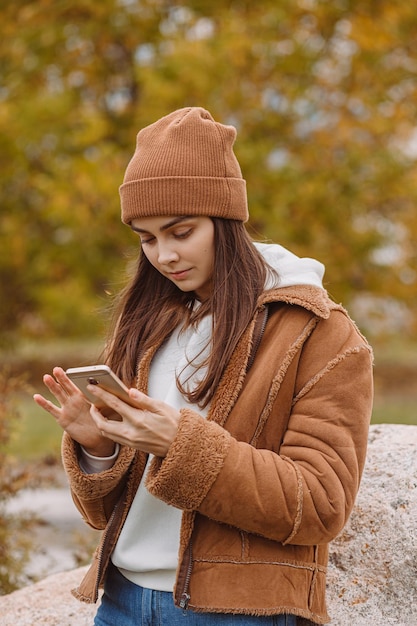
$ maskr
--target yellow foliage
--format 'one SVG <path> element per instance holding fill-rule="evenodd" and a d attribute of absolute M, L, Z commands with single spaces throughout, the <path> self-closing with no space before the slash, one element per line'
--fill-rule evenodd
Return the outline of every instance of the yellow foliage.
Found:
<path fill-rule="evenodd" d="M 217 119 L 238 126 L 236 149 L 247 181 L 252 227 L 263 236 L 273 238 L 300 254 L 319 257 L 327 266 L 326 276 L 335 298 L 348 304 L 359 296 L 396 299 L 416 317 L 412 304 L 417 292 L 415 241 L 417 237 L 416 199 L 417 113 L 417 15 L 412 3 L 388 1 L 345 3 L 299 0 L 223 3 L 217 0 L 182 3 L 157 0 L 122 2 L 116 0 L 60 2 L 43 0 L 23 4 L 7 0 L 1 6 L 2 36 L 0 43 L 0 166 L 3 179 L 0 191 L 0 298 L 9 303 L 0 320 L 5 331 L 28 333 L 35 327 L 46 333 L 77 334 L 90 327 L 91 312 L 114 281 L 123 276 L 126 253 L 133 245 L 128 231 L 120 225 L 118 190 L 139 129 L 179 106 L 198 105 L 208 108 Z M 51 298 L 51 292 L 58 287 L 66 298 Z"/>

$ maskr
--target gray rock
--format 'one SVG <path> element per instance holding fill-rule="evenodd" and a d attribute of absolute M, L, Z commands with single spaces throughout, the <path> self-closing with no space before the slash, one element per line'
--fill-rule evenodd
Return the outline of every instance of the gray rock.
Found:
<path fill-rule="evenodd" d="M 353 513 L 343 532 L 331 545 L 328 581 L 328 603 L 332 626 L 345 626 L 351 623 L 357 626 L 412 626 L 417 624 L 417 426 L 393 425 L 373 425 L 370 430 L 368 456 L 360 491 Z M 96 607 L 77 602 L 71 595 L 70 591 L 82 577 L 86 568 L 51 575 L 40 582 L 0 598 L 1 626 L 91 626 Z"/>
<path fill-rule="evenodd" d="M 69 571 L 51 575 L 39 582 L 0 598 L 0 622 L 2 626 L 92 626 L 97 606 L 80 603 L 71 595 L 70 590 L 78 584 L 87 568 L 79 568 Z"/>
<path fill-rule="evenodd" d="M 375 625 L 417 626 L 417 426 L 383 424 L 371 426 L 367 461 L 360 489 L 354 510 L 349 521 L 341 535 L 331 544 L 328 580 L 328 602 L 333 626 L 345 626 L 350 622 L 356 626 Z"/>

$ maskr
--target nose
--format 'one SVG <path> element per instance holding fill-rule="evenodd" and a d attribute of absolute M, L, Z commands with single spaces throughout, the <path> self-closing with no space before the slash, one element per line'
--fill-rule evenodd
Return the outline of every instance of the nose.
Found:
<path fill-rule="evenodd" d="M 178 260 L 179 256 L 174 247 L 168 243 L 163 242 L 159 242 L 158 249 L 158 263 L 161 265 L 167 265 Z"/>

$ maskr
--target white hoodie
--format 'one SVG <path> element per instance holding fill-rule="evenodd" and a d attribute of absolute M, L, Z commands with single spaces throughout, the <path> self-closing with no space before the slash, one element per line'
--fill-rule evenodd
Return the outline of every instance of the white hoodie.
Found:
<path fill-rule="evenodd" d="M 279 279 L 278 283 L 271 277 L 267 279 L 265 290 L 270 289 L 276 286 L 281 287 L 285 287 L 299 285 L 313 285 L 318 287 L 322 287 L 322 280 L 325 269 L 323 264 L 316 260 L 308 257 L 301 258 L 292 253 L 282 246 L 277 244 L 253 243 L 270 267 L 271 267 L 277 272 Z"/>
<path fill-rule="evenodd" d="M 179 538 L 182 512 L 175 508 L 152 496 L 144 487 L 145 480 L 142 480 L 132 504 L 112 557 L 113 562 L 127 579 L 136 584 L 151 589 L 165 591 L 173 591 L 178 558 Z M 164 401 L 179 410 L 191 405 L 180 393 L 176 384 L 176 377 L 180 372 L 183 377 L 193 373 L 193 368 L 189 363 L 208 343 L 211 330 L 211 316 L 206 316 L 195 329 L 177 329 L 160 349 L 152 361 L 148 385 L 148 392 L 150 396 Z M 276 244 L 254 243 L 268 264 L 276 271 L 277 277 L 270 275 L 266 282 L 265 289 L 295 285 L 312 285 L 322 288 L 322 278 L 324 274 L 324 266 L 315 259 L 298 257 L 281 246 Z M 103 471 L 111 467 L 118 453 L 118 448 L 113 456 L 105 459 L 100 459 L 84 453 L 81 459 L 82 470 L 88 473 Z M 197 409 L 201 415 L 206 416 L 208 411 L 207 407 L 203 410 Z M 204 352 L 198 357 L 204 359 Z"/>

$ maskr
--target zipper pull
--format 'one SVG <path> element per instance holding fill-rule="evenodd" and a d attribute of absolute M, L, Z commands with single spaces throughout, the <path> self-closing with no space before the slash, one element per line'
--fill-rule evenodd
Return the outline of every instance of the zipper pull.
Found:
<path fill-rule="evenodd" d="M 187 610 L 189 601 L 190 600 L 190 596 L 189 594 L 184 592 L 181 597 L 180 604 L 180 608 Z"/>

